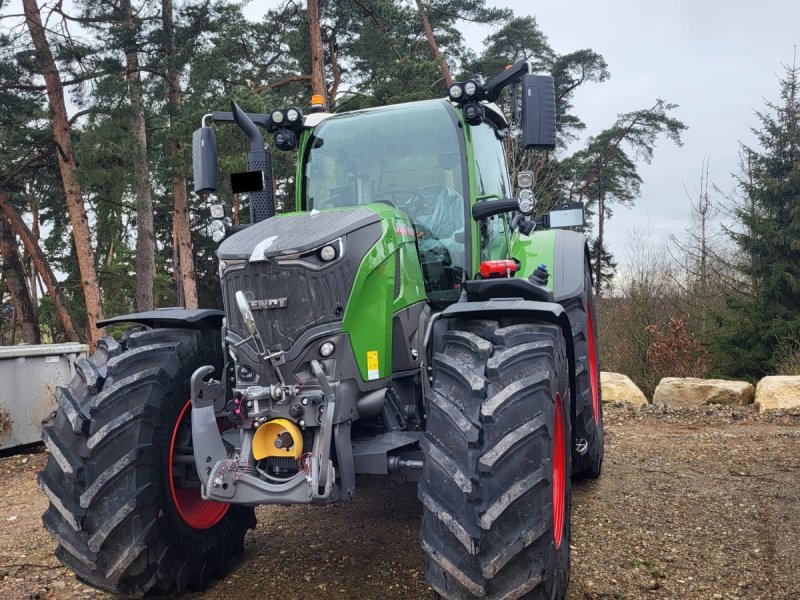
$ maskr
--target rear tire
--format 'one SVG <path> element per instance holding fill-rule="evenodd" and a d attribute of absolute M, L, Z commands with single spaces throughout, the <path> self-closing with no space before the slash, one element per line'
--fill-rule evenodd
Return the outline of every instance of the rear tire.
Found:
<path fill-rule="evenodd" d="M 427 401 L 426 433 L 422 443 L 425 459 L 418 495 L 423 504 L 422 544 L 427 556 L 427 578 L 437 597 L 458 600 L 478 598 L 502 599 L 561 599 L 566 593 L 569 570 L 571 439 L 569 384 L 565 345 L 560 328 L 549 324 L 481 321 L 461 321 L 443 336 L 443 351 L 434 355 L 431 391 Z"/>
<path fill-rule="evenodd" d="M 152 329 L 126 334 L 120 343 L 109 337 L 101 340 L 93 357 L 76 362 L 77 374 L 68 387 L 56 390 L 59 408 L 44 428 L 43 437 L 50 454 L 45 469 L 39 473 L 39 484 L 51 503 L 42 518 L 45 527 L 58 543 L 55 555 L 85 583 L 123 596 L 140 596 L 150 592 L 167 595 L 184 593 L 188 589 L 202 590 L 225 572 L 227 559 L 242 555 L 245 532 L 256 525 L 253 508 L 212 503 L 189 510 L 185 504 L 186 521 L 181 515 L 171 485 L 170 457 L 179 437 L 182 453 L 192 452 L 185 428 L 190 375 L 203 364 L 221 368 L 220 342 L 217 332 L 182 329 Z"/>
<path fill-rule="evenodd" d="M 573 340 L 576 362 L 576 410 L 575 437 L 576 441 L 585 440 L 587 447 L 586 453 L 582 455 L 573 447 L 573 475 L 577 478 L 597 478 L 601 474 L 604 454 L 604 432 L 602 398 L 600 380 L 600 362 L 597 341 L 597 330 L 591 277 L 588 263 L 585 267 L 584 288 L 581 294 L 562 302 L 572 326 Z"/>

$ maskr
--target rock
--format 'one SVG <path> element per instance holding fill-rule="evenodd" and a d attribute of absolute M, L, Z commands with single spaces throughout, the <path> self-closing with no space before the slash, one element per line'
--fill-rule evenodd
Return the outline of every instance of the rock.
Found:
<path fill-rule="evenodd" d="M 630 378 L 622 374 L 610 372 L 601 372 L 601 382 L 602 398 L 603 402 L 620 402 L 637 405 L 644 405 L 648 404 L 647 399 L 642 392 Z"/>
<path fill-rule="evenodd" d="M 753 385 L 747 382 L 710 379 L 688 378 L 663 378 L 659 383 L 654 393 L 653 404 L 684 407 L 689 406 L 698 406 L 706 404 L 722 404 L 744 406 L 753 402 L 755 391 Z"/>
<path fill-rule="evenodd" d="M 755 395 L 755 401 L 759 407 L 760 412 L 768 410 L 800 409 L 800 376 L 768 376 L 761 379 L 757 385 Z"/>

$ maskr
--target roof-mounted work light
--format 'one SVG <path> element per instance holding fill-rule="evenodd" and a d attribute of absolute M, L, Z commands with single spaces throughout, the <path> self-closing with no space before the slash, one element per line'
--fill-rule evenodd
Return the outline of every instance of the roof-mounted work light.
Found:
<path fill-rule="evenodd" d="M 275 144 L 279 149 L 288 151 L 296 148 L 298 144 L 298 134 L 302 128 L 303 124 L 303 115 L 301 109 L 294 107 L 283 109 L 278 109 L 271 112 L 270 117 L 270 123 L 267 130 L 274 133 Z"/>

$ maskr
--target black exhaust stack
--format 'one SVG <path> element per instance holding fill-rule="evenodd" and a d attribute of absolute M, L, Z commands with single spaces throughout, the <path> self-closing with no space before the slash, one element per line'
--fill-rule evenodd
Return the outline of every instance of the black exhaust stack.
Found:
<path fill-rule="evenodd" d="M 247 136 L 250 142 L 250 150 L 247 154 L 247 166 L 249 174 L 261 172 L 262 176 L 262 185 L 260 189 L 252 189 L 235 191 L 249 191 L 251 218 L 252 222 L 259 222 L 275 215 L 272 179 L 271 155 L 266 149 L 262 134 L 249 115 L 240 108 L 236 103 L 231 101 L 233 121 Z"/>

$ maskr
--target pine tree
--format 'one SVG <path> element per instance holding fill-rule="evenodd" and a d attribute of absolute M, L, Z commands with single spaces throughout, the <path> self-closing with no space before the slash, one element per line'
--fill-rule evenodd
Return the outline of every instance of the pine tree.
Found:
<path fill-rule="evenodd" d="M 722 353 L 729 355 L 731 375 L 755 377 L 774 371 L 779 356 L 800 338 L 800 69 L 796 64 L 785 68 L 785 75 L 779 80 L 781 104 L 767 103 L 765 110 L 755 113 L 761 126 L 755 131 L 758 148 L 745 147 L 749 171 L 740 181 L 744 193 L 749 202 L 734 209 L 739 224 L 729 233 L 742 255 L 737 262 L 743 282 L 739 293 L 728 294 L 729 315 L 720 317 L 724 325 L 720 342 Z"/>

